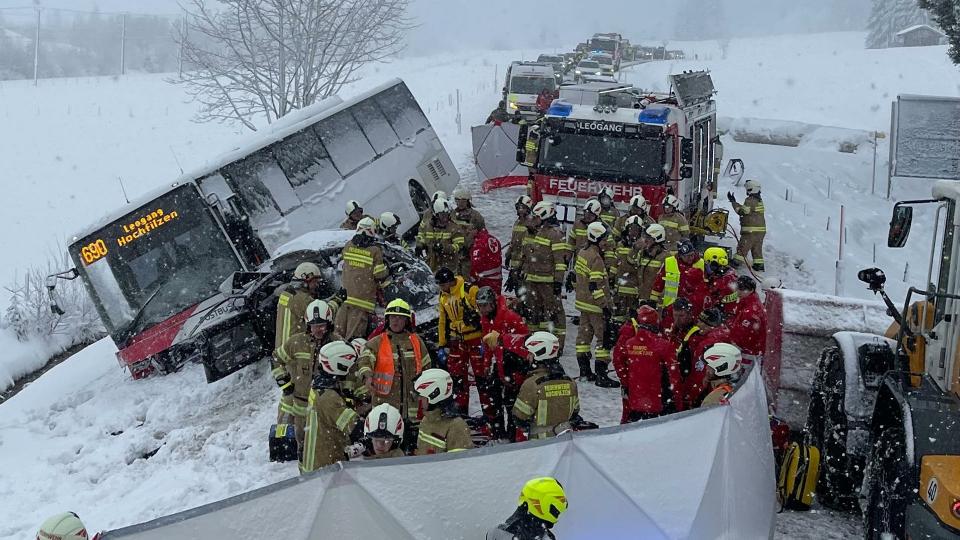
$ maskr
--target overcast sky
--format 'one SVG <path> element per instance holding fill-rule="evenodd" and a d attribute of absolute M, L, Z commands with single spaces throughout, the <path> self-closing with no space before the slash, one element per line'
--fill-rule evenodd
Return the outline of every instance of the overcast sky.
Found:
<path fill-rule="evenodd" d="M 411 13 L 420 25 L 410 34 L 407 53 L 415 55 L 427 54 L 435 50 L 474 48 L 516 49 L 521 48 L 551 49 L 568 47 L 596 32 L 618 31 L 635 43 L 672 38 L 684 16 L 681 11 L 718 3 L 723 11 L 717 18 L 717 32 L 722 35 L 737 36 L 859 29 L 864 26 L 872 0 L 671 0 L 667 2 L 643 0 L 606 0 L 602 2 L 583 0 L 558 0 L 527 2 L 515 2 L 511 0 L 412 0 Z M 178 0 L 38 0 L 41 6 L 84 10 L 97 8 L 101 11 L 124 11 L 165 14 L 179 12 Z M 0 8 L 32 5 L 34 0 L 0 0 Z"/>

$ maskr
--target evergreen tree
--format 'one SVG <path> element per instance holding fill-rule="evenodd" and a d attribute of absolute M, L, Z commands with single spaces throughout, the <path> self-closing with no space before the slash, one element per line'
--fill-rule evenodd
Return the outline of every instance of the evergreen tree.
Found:
<path fill-rule="evenodd" d="M 940 28 L 948 37 L 950 46 L 948 51 L 948 55 L 955 64 L 960 64 L 960 0 L 919 0 L 919 5 L 930 13 Z"/>
<path fill-rule="evenodd" d="M 929 14 L 921 9 L 914 0 L 874 0 L 873 8 L 868 23 L 868 34 L 866 40 L 866 48 L 885 48 L 893 45 L 898 32 L 909 27 L 920 24 L 930 24 Z"/>

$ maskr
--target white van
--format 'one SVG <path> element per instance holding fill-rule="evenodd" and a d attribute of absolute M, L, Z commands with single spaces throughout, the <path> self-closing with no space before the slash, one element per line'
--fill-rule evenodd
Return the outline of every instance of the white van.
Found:
<path fill-rule="evenodd" d="M 505 89 L 508 114 L 537 115 L 536 104 L 537 98 L 540 92 L 545 89 L 551 92 L 555 92 L 557 88 L 557 83 L 553 66 L 549 64 L 514 62 L 508 69 Z"/>

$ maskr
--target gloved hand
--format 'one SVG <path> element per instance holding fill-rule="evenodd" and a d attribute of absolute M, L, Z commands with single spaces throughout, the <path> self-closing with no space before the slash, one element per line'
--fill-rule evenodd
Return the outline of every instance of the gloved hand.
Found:
<path fill-rule="evenodd" d="M 288 372 L 284 372 L 275 378 L 277 385 L 282 388 L 285 385 L 291 382 L 291 377 Z"/>
<path fill-rule="evenodd" d="M 449 326 L 451 331 L 458 334 L 462 334 L 464 331 L 464 327 L 465 323 L 461 320 L 450 321 Z"/>
<path fill-rule="evenodd" d="M 553 282 L 553 294 L 559 297 L 562 293 L 563 284 L 559 282 Z"/>
<path fill-rule="evenodd" d="M 604 307 L 602 310 L 603 317 L 604 321 L 605 321 L 609 324 L 612 319 L 612 310 L 609 308 Z"/>
<path fill-rule="evenodd" d="M 517 270 L 509 270 L 508 277 L 505 286 L 505 292 L 515 292 L 519 284 L 519 278 Z"/>
<path fill-rule="evenodd" d="M 736 199 L 733 193 L 732 192 L 728 192 L 727 195 L 727 199 L 732 203 L 736 203 Z"/>
<path fill-rule="evenodd" d="M 446 369 L 448 356 L 449 356 L 449 351 L 447 347 L 442 347 L 437 350 L 437 363 L 441 369 Z"/>
<path fill-rule="evenodd" d="M 496 348 L 499 343 L 500 333 L 496 331 L 492 331 L 483 336 L 483 343 L 487 348 L 492 349 Z"/>
<path fill-rule="evenodd" d="M 565 288 L 568 293 L 574 291 L 575 287 L 576 274 L 574 272 L 570 272 L 567 276 L 565 282 Z"/>
<path fill-rule="evenodd" d="M 364 443 L 358 442 L 348 446 L 344 448 L 344 452 L 349 459 L 355 459 L 360 457 L 364 454 L 365 447 Z"/>

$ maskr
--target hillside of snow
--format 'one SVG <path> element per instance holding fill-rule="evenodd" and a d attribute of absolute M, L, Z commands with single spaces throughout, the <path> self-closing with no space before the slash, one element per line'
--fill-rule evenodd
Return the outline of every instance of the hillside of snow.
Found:
<path fill-rule="evenodd" d="M 296 466 L 266 463 L 265 436 L 276 410 L 276 390 L 261 364 L 210 385 L 203 384 L 202 369 L 192 365 L 171 376 L 132 381 L 117 366 L 112 343 L 103 340 L 52 370 L 0 408 L 0 539 L 25 539 L 48 514 L 74 509 L 97 528 L 115 528 L 220 499 L 296 475 Z M 0 241 L 19 256 L 4 265 L 0 278 L 6 282 L 26 266 L 43 263 L 77 228 L 125 203 L 122 187 L 131 198 L 173 179 L 241 141 L 243 130 L 235 126 L 191 123 L 195 105 L 160 76 L 132 76 L 120 78 L 79 79 L 0 83 L 0 134 L 8 204 L 0 215 Z M 960 95 L 960 71 L 948 63 L 942 47 L 869 51 L 862 49 L 862 34 L 804 35 L 732 40 L 725 59 L 715 41 L 686 46 L 698 59 L 635 66 L 622 77 L 644 88 L 665 90 L 667 73 L 708 67 L 715 75 L 719 115 L 735 120 L 745 118 L 783 120 L 862 130 L 889 130 L 889 103 L 899 93 Z M 862 145 L 856 154 L 839 153 L 829 144 L 806 144 L 796 148 L 740 143 L 725 137 L 725 158 L 743 158 L 749 176 L 763 181 L 769 232 L 767 243 L 768 275 L 795 289 L 834 293 L 841 203 L 844 207 L 845 230 L 843 287 L 848 295 L 871 297 L 853 278 L 856 269 L 874 263 L 888 270 L 892 292 L 902 292 L 905 261 L 907 282 L 921 284 L 926 272 L 929 220 L 918 214 L 913 239 L 903 251 L 885 249 L 886 226 L 893 202 L 885 200 L 885 145 L 880 145 L 876 194 L 871 195 L 872 151 Z M 469 187 L 479 191 L 471 160 L 470 124 L 481 122 L 495 105 L 506 64 L 520 53 L 483 51 L 407 59 L 371 68 L 366 79 L 343 92 L 348 96 L 396 75 L 404 78 L 422 105 Z M 819 523 L 816 515 L 785 514 L 778 529 L 785 538 L 844 538 L 857 535 L 855 519 L 845 516 Z M 520 191 L 507 190 L 476 198 L 494 233 L 505 239 L 513 219 L 512 200 Z M 586 386 L 583 397 L 583 417 L 609 425 L 619 419 L 619 391 Z M 920 182 L 895 186 L 894 198 L 927 196 L 928 186 Z M 464 123 L 460 135 L 455 120 L 455 89 L 460 88 Z M 733 190 L 741 200 L 744 192 L 724 179 L 720 193 Z M 10 348 L 4 348 L 0 363 L 13 364 Z M 571 345 L 563 361 L 575 372 Z"/>

